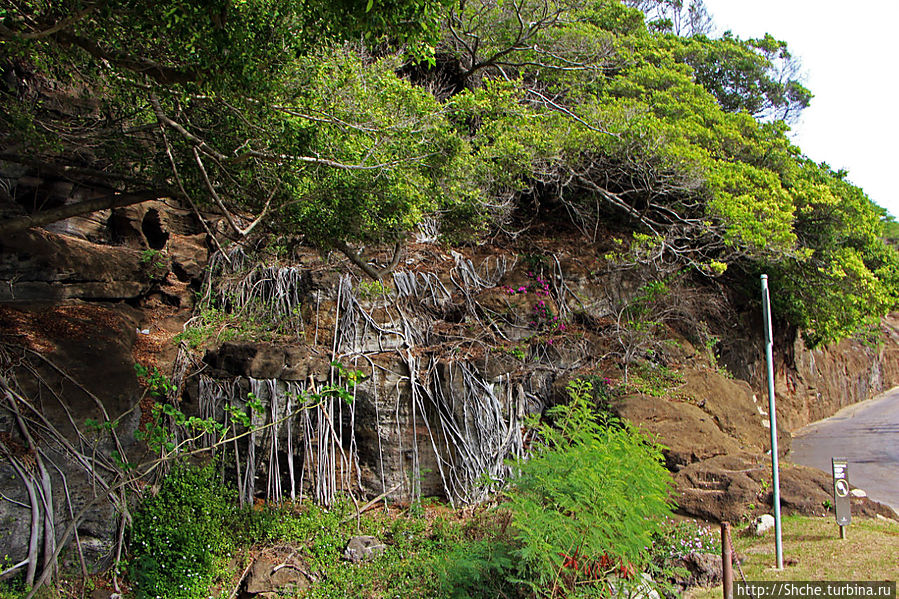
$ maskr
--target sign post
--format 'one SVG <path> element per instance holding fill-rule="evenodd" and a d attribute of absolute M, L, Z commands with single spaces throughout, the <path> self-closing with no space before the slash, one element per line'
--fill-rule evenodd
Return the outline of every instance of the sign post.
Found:
<path fill-rule="evenodd" d="M 779 462 L 778 455 L 773 362 L 773 328 L 771 314 L 770 298 L 767 274 L 762 274 L 761 278 L 763 311 L 767 368 L 767 381 L 769 400 L 769 410 L 772 468 L 773 508 L 775 521 L 776 567 L 779 571 L 783 569 L 782 529 L 781 520 L 779 480 Z"/>
<path fill-rule="evenodd" d="M 846 526 L 850 525 L 851 519 L 850 488 L 848 477 L 848 460 L 845 458 L 832 458 L 832 464 L 834 487 L 834 501 L 835 517 L 840 529 L 840 539 L 846 539 Z"/>

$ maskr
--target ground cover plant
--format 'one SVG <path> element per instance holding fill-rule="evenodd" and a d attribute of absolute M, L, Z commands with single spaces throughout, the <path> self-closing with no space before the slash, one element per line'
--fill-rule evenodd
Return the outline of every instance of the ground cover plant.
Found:
<path fill-rule="evenodd" d="M 783 519 L 783 547 L 785 568 L 779 571 L 774 568 L 776 561 L 773 531 L 762 537 L 733 534 L 733 541 L 736 551 L 745 558 L 740 567 L 747 580 L 772 581 L 899 580 L 899 565 L 894 557 L 899 553 L 899 522 L 886 519 L 853 519 L 845 539 L 840 539 L 837 525 L 832 515 L 822 517 L 788 516 Z M 721 588 L 693 589 L 686 595 L 691 599 L 703 599 L 721 596 Z M 735 568 L 735 580 L 741 580 L 740 572 Z"/>

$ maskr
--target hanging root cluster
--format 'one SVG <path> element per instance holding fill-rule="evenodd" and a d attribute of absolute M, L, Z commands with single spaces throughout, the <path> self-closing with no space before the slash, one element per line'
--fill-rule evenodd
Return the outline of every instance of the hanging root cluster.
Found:
<path fill-rule="evenodd" d="M 90 566 L 80 527 L 92 512 L 107 506 L 115 515 L 115 539 L 110 543 L 109 554 L 117 566 L 124 548 L 124 533 L 131 520 L 127 500 L 128 492 L 137 490 L 140 480 L 128 471 L 124 445 L 117 434 L 116 427 L 101 399 L 79 384 L 64 370 L 45 356 L 27 348 L 1 343 L 0 348 L 0 420 L 4 424 L 0 439 L 0 453 L 23 485 L 25 502 L 3 495 L 4 509 L 23 510 L 30 514 L 26 557 L 2 570 L 0 581 L 23 573 L 29 598 L 57 575 L 59 555 L 73 543 L 82 574 L 86 577 Z M 57 389 L 44 378 L 47 371 L 62 379 L 94 403 L 98 417 L 87 427 L 82 426 L 81 414 L 75 415 Z M 73 500 L 69 482 L 71 478 L 86 479 L 91 491 L 79 504 Z M 19 384 L 17 373 L 23 373 L 40 386 L 40 401 L 32 400 Z M 65 423 L 51 421 L 45 414 L 51 402 L 56 404 L 65 416 Z M 113 586 L 119 593 L 118 568 L 113 570 Z M 152 464 L 142 475 L 149 475 L 159 464 Z"/>
<path fill-rule="evenodd" d="M 523 456 L 527 445 L 524 416 L 541 411 L 546 397 L 524 372 L 507 373 L 489 380 L 474 362 L 504 340 L 502 330 L 487 320 L 475 297 L 483 290 L 493 288 L 517 265 L 514 257 L 489 258 L 477 266 L 469 259 L 454 252 L 455 265 L 448 275 L 400 270 L 392 274 L 393 290 L 380 287 L 374 296 L 347 274 L 329 289 L 313 284 L 308 270 L 297 267 L 254 267 L 242 252 L 233 252 L 228 263 L 220 258 L 213 260 L 213 282 L 207 283 L 207 296 L 224 310 L 238 314 L 264 304 L 274 318 L 288 318 L 300 313 L 300 305 L 314 306 L 314 337 L 295 340 L 340 366 L 302 380 L 255 379 L 237 376 L 228 380 L 200 374 L 198 389 L 201 417 L 222 420 L 238 440 L 217 450 L 238 488 L 242 503 L 261 496 L 270 501 L 308 497 L 322 504 L 332 503 L 338 492 L 379 494 L 413 502 L 425 494 L 440 494 L 452 503 L 470 503 L 484 500 L 510 476 L 509 458 Z M 311 404 L 307 401 L 324 386 L 342 385 L 341 367 L 364 371 L 366 379 L 351 390 L 352 402 L 329 396 Z M 458 310 L 476 333 L 452 336 L 435 332 L 435 321 L 448 310 Z M 247 393 L 261 401 L 265 411 L 254 415 L 249 428 L 232 420 L 225 406 L 245 408 Z M 551 278 L 555 294 L 568 293 L 557 261 Z"/>

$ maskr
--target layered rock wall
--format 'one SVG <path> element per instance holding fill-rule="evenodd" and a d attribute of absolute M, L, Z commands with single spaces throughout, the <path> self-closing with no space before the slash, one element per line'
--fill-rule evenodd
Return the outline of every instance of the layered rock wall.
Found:
<path fill-rule="evenodd" d="M 341 489 L 401 502 L 434 495 L 458 503 L 482 500 L 509 473 L 508 458 L 522 455 L 530 442 L 524 420 L 565 397 L 564 383 L 578 376 L 621 379 L 622 336 L 609 336 L 621 305 L 640 289 L 639 277 L 616 269 L 600 275 L 601 252 L 574 241 L 565 247 L 534 240 L 538 265 L 502 248 L 480 248 L 463 254 L 424 244 L 411 245 L 404 265 L 381 287 L 345 274 L 350 267 L 326 264 L 311 250 L 290 264 L 254 264 L 239 250 L 210 261 L 206 238 L 191 213 L 156 201 L 17 235 L 0 245 L 0 359 L 6 402 L 0 427 L 5 452 L 0 471 L 0 517 L 9 533 L 0 540 L 0 551 L 18 563 L 28 551 L 31 514 L 43 514 L 62 543 L 62 531 L 83 506 L 93 506 L 75 528 L 91 562 L 103 561 L 123 522 L 106 487 L 122 466 L 115 459 L 142 460 L 146 449 L 133 435 L 148 423 L 153 402 L 139 385 L 133 367 L 136 361 L 172 374 L 178 387 L 165 399 L 188 414 L 224 422 L 234 434 L 247 432 L 229 418 L 228 406 L 245 410 L 251 393 L 263 407 L 251 417 L 258 430 L 216 450 L 244 501 L 308 496 L 327 504 Z M 680 378 L 658 394 L 629 391 L 610 406 L 664 444 L 666 464 L 675 475 L 680 509 L 701 517 L 738 519 L 769 503 L 767 405 L 758 340 L 735 341 L 722 362 L 742 380 L 732 378 L 704 353 L 670 331 L 677 343 L 638 355 L 656 365 L 678 371 Z M 779 344 L 777 378 L 782 451 L 788 450 L 789 431 L 899 383 L 899 318 L 886 318 L 881 339 L 871 346 L 852 341 L 812 352 L 794 339 Z M 810 513 L 820 512 L 828 495 L 824 474 L 789 466 L 784 473 L 786 507 Z M 192 316 L 206 327 L 206 336 L 193 352 L 174 339 Z M 225 341 L 230 329 L 213 326 L 221 313 L 229 316 L 250 339 Z M 28 485 L 40 488 L 53 507 L 49 512 L 29 500 Z M 198 448 L 215 440 L 181 432 L 179 439 Z M 26 413 L 29 429 L 40 432 L 29 441 L 12 407 Z M 46 477 L 27 468 L 39 455 L 47 465 Z M 88 421 L 116 422 L 115 432 L 88 427 Z M 359 384 L 347 387 L 347 370 L 360 372 Z M 211 309 L 192 315 L 198 297 Z M 332 393 L 341 387 L 351 398 Z"/>

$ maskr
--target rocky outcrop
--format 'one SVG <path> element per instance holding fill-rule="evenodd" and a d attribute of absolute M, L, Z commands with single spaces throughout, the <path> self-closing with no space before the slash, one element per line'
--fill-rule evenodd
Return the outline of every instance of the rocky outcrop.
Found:
<path fill-rule="evenodd" d="M 799 332 L 789 331 L 777 340 L 775 355 L 775 389 L 778 405 L 778 416 L 787 430 L 796 430 L 810 423 L 833 415 L 842 408 L 871 398 L 899 384 L 899 313 L 893 313 L 882 320 L 874 341 L 867 342 L 856 339 L 848 339 L 835 344 L 812 349 L 806 347 Z M 744 333 L 728 339 L 722 352 L 722 361 L 729 371 L 750 383 L 753 388 L 764 392 L 763 402 L 767 405 L 765 351 L 758 339 Z"/>
<path fill-rule="evenodd" d="M 122 493 L 111 486 L 124 461 L 140 462 L 147 448 L 133 436 L 148 415 L 139 401 L 146 398 L 134 368 L 136 362 L 165 367 L 175 355 L 172 339 L 189 316 L 194 301 L 191 286 L 198 288 L 208 256 L 205 239 L 191 213 L 157 201 L 142 205 L 65 220 L 43 229 L 32 229 L 0 239 L 0 441 L 3 451 L 0 461 L 0 490 L 7 499 L 0 501 L 0 553 L 17 564 L 27 557 L 32 540 L 42 556 L 54 550 L 54 543 L 71 542 L 61 559 L 63 567 L 77 567 L 82 555 L 88 567 L 107 564 L 124 520 L 114 504 Z M 19 189 L 33 184 L 35 197 L 50 203 L 77 201 L 89 192 L 20 178 Z M 17 204 L 4 212 L 15 214 L 23 209 Z M 32 516 L 41 524 L 35 530 L 31 528 Z"/>
<path fill-rule="evenodd" d="M 461 503 L 480 501 L 509 474 L 508 458 L 523 455 L 530 442 L 524 419 L 563 399 L 565 382 L 582 375 L 622 377 L 616 366 L 622 341 L 601 333 L 619 305 L 640 288 L 639 278 L 619 271 L 598 278 L 592 265 L 600 259 L 575 242 L 551 250 L 561 259 L 547 263 L 545 275 L 507 249 L 482 247 L 459 253 L 423 244 L 411 244 L 405 263 L 381 287 L 350 277 L 309 250 L 292 264 L 253 265 L 238 249 L 213 263 L 214 283 L 202 289 L 220 314 L 227 314 L 247 338 L 221 342 L 223 329 L 203 338 L 201 359 L 179 350 L 173 339 L 187 319 L 209 259 L 206 241 L 191 213 L 157 201 L 4 238 L 0 252 L 0 359 L 11 389 L 35 402 L 33 416 L 47 419 L 60 433 L 29 444 L 10 410 L 0 421 L 0 440 L 22 464 L 40 454 L 60 468 L 48 472 L 54 519 L 60 532 L 81 507 L 100 498 L 76 529 L 91 562 L 106 554 L 121 522 L 80 454 L 140 456 L 133 434 L 150 416 L 133 368 L 136 361 L 175 373 L 179 390 L 169 397 L 188 414 L 227 422 L 232 431 L 242 430 L 230 410 L 245 410 L 256 428 L 228 446 L 231 476 L 244 499 L 309 496 L 326 504 L 342 489 L 403 503 L 430 495 Z M 680 510 L 702 518 L 736 520 L 764 509 L 771 502 L 766 398 L 759 396 L 759 349 L 755 340 L 721 357 L 730 370 L 747 381 L 730 378 L 681 338 L 676 345 L 640 354 L 679 370 L 683 379 L 656 396 L 631 393 L 612 402 L 612 409 L 663 443 L 667 467 L 674 473 Z M 868 347 L 854 341 L 810 352 L 796 340 L 781 345 L 777 380 L 781 452 L 789 448 L 789 430 L 899 382 L 899 330 L 896 319 L 886 320 L 882 344 Z M 10 533 L 0 541 L 0 550 L 19 562 L 27 550 L 31 509 L 22 477 L 10 459 L 0 463 L 0 490 L 15 502 L 0 502 L 0 521 Z M 830 493 L 825 474 L 791 465 L 781 475 L 785 510 L 821 514 Z M 88 418 L 101 422 L 118 421 L 114 432 L 85 426 Z M 250 409 L 248 400 L 259 400 L 262 409 Z M 276 592 L 260 583 L 257 594 Z M 359 384 L 347 385 L 349 372 Z"/>
<path fill-rule="evenodd" d="M 693 463 L 676 474 L 677 498 L 679 509 L 686 513 L 706 520 L 738 522 L 771 511 L 773 503 L 771 460 L 768 456 L 739 452 Z M 779 472 L 781 508 L 784 512 L 823 516 L 832 510 L 833 490 L 830 476 L 819 470 L 799 465 L 782 463 Z M 852 514 L 865 517 L 883 516 L 896 519 L 896 514 L 888 507 L 861 497 L 852 497 Z"/>
<path fill-rule="evenodd" d="M 0 357 L 4 382 L 18 395 L 2 397 L 5 409 L 14 399 L 34 440 L 34 446 L 23 437 L 23 431 L 7 408 L 0 412 L 0 428 L 4 444 L 16 454 L 19 462 L 33 465 L 39 457 L 43 459 L 49 480 L 45 488 L 59 538 L 73 515 L 89 505 L 77 527 L 78 541 L 88 564 L 96 564 L 108 557 L 120 522 L 111 503 L 105 500 L 102 480 L 111 480 L 109 471 L 97 472 L 99 479 L 90 472 L 95 464 L 88 459 L 94 451 L 105 457 L 114 451 L 135 452 L 133 435 L 141 414 L 133 409 L 141 393 L 135 372 L 132 354 L 140 313 L 129 306 L 79 304 L 75 305 L 33 305 L 23 309 L 0 306 Z M 14 466 L 11 455 L 0 461 L 0 489 L 11 501 L 0 501 L 0 521 L 4 532 L 0 540 L 0 552 L 17 563 L 27 555 L 32 507 L 21 475 Z M 114 438 L 84 425 L 88 418 L 99 422 L 118 421 Z M 74 553 L 67 553 L 69 562 L 78 559 Z M 53 427 L 53 431 L 42 430 L 44 422 Z"/>
<path fill-rule="evenodd" d="M 149 289 L 149 278 L 141 264 L 141 254 L 139 250 L 100 245 L 72 237 L 36 229 L 12 235 L 3 240 L 0 253 L 0 301 L 8 302 L 15 301 L 26 303 L 76 299 L 112 301 L 137 298 Z"/>
<path fill-rule="evenodd" d="M 899 384 L 899 312 L 883 318 L 877 339 L 867 343 L 857 340 L 845 340 L 835 345 L 809 351 L 800 339 L 795 339 L 785 354 L 783 366 L 778 369 L 776 383 L 779 414 L 791 431 L 834 414 L 842 408 L 871 398 Z"/>

